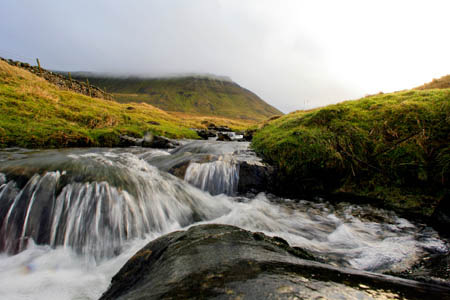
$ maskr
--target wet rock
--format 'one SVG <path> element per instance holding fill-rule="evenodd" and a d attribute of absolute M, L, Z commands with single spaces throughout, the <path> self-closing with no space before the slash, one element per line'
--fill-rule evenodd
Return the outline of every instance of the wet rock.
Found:
<path fill-rule="evenodd" d="M 174 148 L 180 144 L 175 141 L 159 136 L 154 135 L 151 133 L 146 133 L 144 138 L 137 138 L 126 135 L 119 135 L 120 140 L 119 144 L 121 147 L 138 146 L 152 148 L 156 148 L 165 149 Z"/>
<path fill-rule="evenodd" d="M 246 130 L 243 134 L 243 139 L 246 141 L 252 141 L 254 132 L 256 131 L 254 130 Z"/>
<path fill-rule="evenodd" d="M 211 124 L 208 125 L 208 130 L 212 131 L 223 132 L 232 132 L 233 130 L 226 126 L 216 126 L 216 125 L 211 123 Z"/>
<path fill-rule="evenodd" d="M 230 141 L 232 140 L 228 135 L 221 132 L 220 131 L 217 135 L 218 139 L 217 137 L 217 141 Z"/>
<path fill-rule="evenodd" d="M 450 229 L 450 193 L 448 193 L 442 197 L 439 202 L 433 213 L 432 217 L 434 225 L 438 230 L 448 236 L 450 236 L 449 227 Z"/>
<path fill-rule="evenodd" d="M 217 133 L 216 132 L 212 130 L 200 129 L 194 129 L 197 133 L 202 139 L 207 140 L 211 137 L 216 137 L 217 135 Z"/>
<path fill-rule="evenodd" d="M 180 164 L 176 165 L 170 169 L 169 168 L 169 173 L 181 179 L 184 179 L 186 171 L 190 163 L 190 161 L 185 161 Z"/>
<path fill-rule="evenodd" d="M 174 148 L 179 145 L 179 143 L 175 141 L 173 141 L 164 137 L 154 135 L 151 133 L 146 133 L 143 139 L 142 143 L 142 147 L 158 148 L 163 149 Z"/>
<path fill-rule="evenodd" d="M 119 146 L 123 147 L 136 146 L 141 146 L 142 144 L 143 139 L 139 138 L 132 137 L 127 135 L 120 135 L 119 138 L 120 139 Z"/>
<path fill-rule="evenodd" d="M 275 174 L 274 168 L 265 164 L 258 162 L 248 162 L 244 161 L 240 162 L 239 171 L 238 193 L 256 192 L 269 191 L 269 188 L 272 184 L 272 179 Z"/>
<path fill-rule="evenodd" d="M 450 287 L 450 253 L 437 253 L 425 256 L 420 261 L 415 264 L 410 268 L 404 271 L 395 273 L 396 272 L 389 272 L 389 274 L 402 277 L 408 279 L 429 283 L 442 284 Z"/>
<path fill-rule="evenodd" d="M 208 136 L 208 131 L 204 130 L 196 130 L 198 136 L 203 139 L 206 140 L 208 139 L 209 135 Z"/>
<path fill-rule="evenodd" d="M 113 278 L 110 286 L 100 299 L 125 299 L 129 300 L 148 299 L 319 299 L 323 298 L 330 299 L 398 299 L 402 298 L 413 299 L 450 299 L 450 289 L 439 285 L 427 284 L 385 275 L 343 268 L 339 268 L 313 261 L 313 256 L 304 250 L 290 247 L 282 238 L 271 238 L 261 233 L 253 233 L 233 226 L 223 225 L 203 225 L 194 227 L 186 231 L 174 232 L 152 241 L 133 256 Z"/>

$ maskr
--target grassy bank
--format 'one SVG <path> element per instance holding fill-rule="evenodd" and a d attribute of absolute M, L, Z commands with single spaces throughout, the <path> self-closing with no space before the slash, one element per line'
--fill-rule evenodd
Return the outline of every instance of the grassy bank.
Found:
<path fill-rule="evenodd" d="M 311 111 L 299 111 L 281 117 L 266 124 L 254 135 L 253 148 L 268 161 L 280 169 L 278 190 L 291 195 L 345 192 L 382 199 L 387 206 L 400 210 L 406 210 L 422 214 L 429 215 L 437 201 L 449 189 L 450 161 L 450 89 L 434 89 L 430 90 L 413 90 L 387 94 L 381 94 L 329 106 Z"/>
<path fill-rule="evenodd" d="M 147 131 L 173 138 L 198 138 L 197 134 L 188 127 L 203 127 L 201 123 L 188 120 L 182 120 L 148 104 L 121 104 L 111 101 L 89 97 L 72 92 L 60 90 L 55 86 L 25 70 L 0 62 L 0 147 L 9 147 L 16 146 L 32 148 L 47 148 L 77 146 L 113 146 L 118 144 L 118 134 L 126 134 L 134 136 L 141 136 Z"/>

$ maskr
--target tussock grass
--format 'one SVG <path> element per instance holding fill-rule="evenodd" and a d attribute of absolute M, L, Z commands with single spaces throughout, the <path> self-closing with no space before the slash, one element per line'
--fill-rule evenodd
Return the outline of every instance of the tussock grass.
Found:
<path fill-rule="evenodd" d="M 416 88 L 417 89 L 421 90 L 434 89 L 439 89 L 450 88 L 450 75 L 446 75 L 438 79 L 434 79 L 430 82 Z"/>
<path fill-rule="evenodd" d="M 431 213 L 438 198 L 448 190 L 450 177 L 450 89 L 414 90 L 370 96 L 354 101 L 349 101 L 306 112 L 298 111 L 281 117 L 266 124 L 255 133 L 252 145 L 255 150 L 280 169 L 280 182 L 284 182 L 283 189 L 291 194 L 348 192 L 360 195 L 384 199 L 387 204 L 399 209 L 408 209 L 427 214 Z"/>

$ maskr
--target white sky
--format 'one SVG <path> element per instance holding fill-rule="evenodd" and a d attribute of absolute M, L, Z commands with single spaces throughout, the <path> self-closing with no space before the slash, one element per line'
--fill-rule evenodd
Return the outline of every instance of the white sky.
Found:
<path fill-rule="evenodd" d="M 413 87 L 450 73 L 450 0 L 408 1 L 397 0 L 385 1 L 342 0 L 338 1 L 262 0 L 76 0 L 2 0 L 0 12 L 0 56 L 30 61 L 35 57 L 39 57 L 43 65 L 51 69 L 108 72 L 126 74 L 209 73 L 228 76 L 241 85 L 253 91 L 271 104 L 285 112 L 353 99 L 372 93 L 394 91 Z"/>

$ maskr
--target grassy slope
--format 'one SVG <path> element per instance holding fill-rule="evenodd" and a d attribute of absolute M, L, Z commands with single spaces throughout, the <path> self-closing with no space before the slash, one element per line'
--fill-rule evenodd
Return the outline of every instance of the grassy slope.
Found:
<path fill-rule="evenodd" d="M 113 101 L 91 98 L 72 92 L 60 90 L 55 86 L 28 72 L 0 61 L 0 147 L 20 146 L 25 147 L 43 147 L 88 146 L 112 146 L 118 143 L 118 133 L 140 136 L 146 131 L 150 131 L 173 138 L 178 137 L 197 138 L 196 133 L 188 128 L 199 124 L 189 121 L 183 121 L 159 109 L 146 104 L 120 104 Z M 151 124 L 155 122 L 160 125 Z"/>
<path fill-rule="evenodd" d="M 434 79 L 430 82 L 416 88 L 416 89 L 421 90 L 434 89 L 439 88 L 437 89 L 450 88 L 450 75 L 446 75 L 438 79 Z"/>
<path fill-rule="evenodd" d="M 167 111 L 182 112 L 190 114 L 196 114 L 225 117 L 236 119 L 261 121 L 271 116 L 282 114 L 282 113 L 262 100 L 255 94 L 247 90 L 232 82 L 205 78 L 190 77 L 158 79 L 118 78 L 102 78 L 90 77 L 89 81 L 95 85 L 106 89 L 113 94 L 118 101 L 123 103 L 132 102 L 144 102 L 155 106 Z"/>
<path fill-rule="evenodd" d="M 306 112 L 295 112 L 281 117 L 268 123 L 254 135 L 253 148 L 269 161 L 280 168 L 280 181 L 285 181 L 283 188 L 300 196 L 302 192 L 320 192 L 331 193 L 340 191 L 384 199 L 386 204 L 391 207 L 429 214 L 436 201 L 449 188 L 450 172 L 450 89 L 436 89 L 423 91 L 415 90 L 371 96 L 355 101 L 349 101 Z"/>

